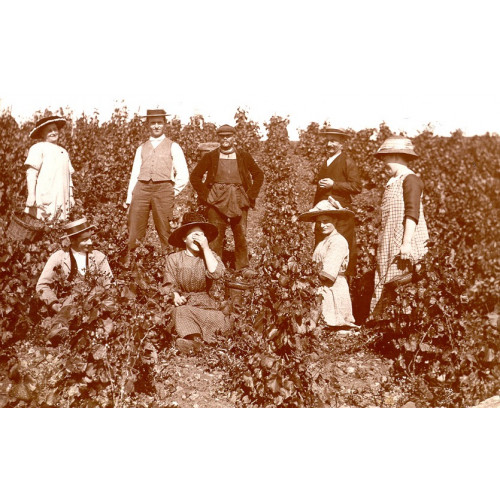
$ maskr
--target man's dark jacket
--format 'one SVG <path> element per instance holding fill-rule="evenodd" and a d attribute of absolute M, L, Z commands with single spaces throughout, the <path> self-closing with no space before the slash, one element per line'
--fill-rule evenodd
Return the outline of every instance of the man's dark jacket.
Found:
<path fill-rule="evenodd" d="M 352 200 L 352 196 L 361 192 L 361 181 L 356 163 L 349 158 L 343 151 L 328 167 L 325 163 L 320 169 L 315 179 L 315 183 L 317 188 L 314 200 L 314 206 L 320 201 L 328 199 L 328 195 L 339 201 L 343 207 L 350 207 Z M 324 178 L 329 178 L 334 180 L 334 186 L 330 189 L 323 189 L 318 186 L 318 181 Z"/>
<path fill-rule="evenodd" d="M 206 203 L 208 196 L 216 175 L 219 163 L 220 152 L 220 148 L 207 153 L 202 157 L 193 171 L 190 175 L 190 180 L 191 184 L 197 193 L 200 201 Z M 242 181 L 242 185 L 252 205 L 254 204 L 258 195 L 264 179 L 264 173 L 258 166 L 250 154 L 242 150 L 236 149 L 236 156 L 239 173 Z M 205 181 L 202 180 L 206 172 L 207 174 Z"/>

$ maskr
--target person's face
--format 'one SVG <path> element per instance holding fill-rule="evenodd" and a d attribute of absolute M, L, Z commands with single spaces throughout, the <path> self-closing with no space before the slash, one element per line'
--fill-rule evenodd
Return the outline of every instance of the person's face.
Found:
<path fill-rule="evenodd" d="M 161 136 L 164 132 L 164 128 L 166 122 L 164 117 L 152 117 L 147 119 L 147 123 L 150 130 L 150 133 L 152 137 L 157 138 Z"/>
<path fill-rule="evenodd" d="M 322 215 L 317 217 L 316 222 L 321 234 L 324 236 L 330 235 L 333 231 L 337 230 L 336 229 L 333 218 L 326 215 Z"/>
<path fill-rule="evenodd" d="M 73 238 L 70 239 L 71 243 L 71 247 L 78 252 L 87 252 L 91 251 L 93 243 L 92 240 L 93 232 L 90 230 L 81 233 Z"/>
<path fill-rule="evenodd" d="M 226 150 L 232 149 L 234 145 L 235 139 L 234 135 L 228 135 L 230 134 L 226 135 L 220 135 L 218 136 L 221 147 L 221 149 Z"/>
<path fill-rule="evenodd" d="M 52 143 L 57 143 L 57 142 L 59 138 L 59 130 L 56 124 L 52 123 L 47 125 L 42 129 L 42 136 L 45 141 Z"/>
<path fill-rule="evenodd" d="M 382 160 L 390 171 L 391 175 L 395 175 L 401 168 L 403 166 L 407 166 L 407 162 L 403 155 L 396 154 L 385 154 L 382 156 Z"/>
<path fill-rule="evenodd" d="M 192 252 L 196 252 L 200 251 L 200 246 L 196 243 L 196 239 L 204 236 L 203 230 L 198 226 L 194 226 L 189 229 L 183 239 L 186 245 L 186 248 Z"/>
<path fill-rule="evenodd" d="M 325 146 L 326 146 L 327 153 L 330 157 L 334 155 L 342 149 L 342 143 L 338 138 L 334 137 L 331 137 L 327 138 Z"/>

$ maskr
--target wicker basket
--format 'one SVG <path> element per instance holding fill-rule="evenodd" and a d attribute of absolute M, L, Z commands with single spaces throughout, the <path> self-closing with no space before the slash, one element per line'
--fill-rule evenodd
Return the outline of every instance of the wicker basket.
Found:
<path fill-rule="evenodd" d="M 8 239 L 33 242 L 39 237 L 40 237 L 44 230 L 45 224 L 31 215 L 26 213 L 21 212 L 13 215 L 5 234 Z"/>

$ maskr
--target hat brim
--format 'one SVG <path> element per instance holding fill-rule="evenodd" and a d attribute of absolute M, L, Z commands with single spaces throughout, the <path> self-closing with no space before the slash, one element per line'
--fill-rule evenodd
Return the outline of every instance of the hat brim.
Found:
<path fill-rule="evenodd" d="M 31 139 L 36 139 L 40 138 L 40 133 L 44 127 L 50 124 L 55 123 L 60 131 L 67 123 L 64 118 L 55 118 L 53 119 L 48 121 L 36 127 L 31 131 L 29 135 Z"/>
<path fill-rule="evenodd" d="M 386 149 L 388 150 L 378 151 L 375 153 L 373 153 L 373 156 L 381 160 L 383 156 L 389 154 L 399 154 L 404 156 L 408 158 L 409 159 L 414 159 L 419 157 L 420 156 L 416 153 L 411 151 L 398 149 Z"/>
<path fill-rule="evenodd" d="M 346 209 L 340 209 L 336 210 L 311 211 L 309 211 L 301 214 L 298 216 L 298 220 L 304 222 L 315 222 L 316 218 L 322 215 L 326 215 L 333 218 L 345 218 L 354 217 L 355 213 L 350 210 Z"/>
<path fill-rule="evenodd" d="M 61 236 L 61 239 L 68 238 L 70 239 L 75 237 L 84 232 L 91 230 L 95 230 L 96 228 L 96 226 L 92 224 L 88 226 L 69 235 L 67 234 Z"/>
<path fill-rule="evenodd" d="M 216 226 L 208 222 L 193 222 L 181 226 L 172 232 L 168 240 L 169 244 L 176 247 L 183 248 L 185 247 L 185 243 L 183 240 L 187 231 L 192 227 L 199 226 L 203 231 L 206 237 L 209 242 L 213 241 L 218 235 L 218 230 Z"/>
<path fill-rule="evenodd" d="M 145 118 L 145 119 L 149 118 L 153 118 L 164 117 L 164 118 L 168 116 L 173 116 L 169 114 L 156 114 L 154 115 L 141 115 L 140 118 Z"/>
<path fill-rule="evenodd" d="M 346 138 L 350 137 L 350 134 L 341 132 L 332 132 L 324 131 L 320 131 L 319 130 L 318 135 L 325 136 L 331 136 L 331 137 L 335 136 L 339 137 Z"/>

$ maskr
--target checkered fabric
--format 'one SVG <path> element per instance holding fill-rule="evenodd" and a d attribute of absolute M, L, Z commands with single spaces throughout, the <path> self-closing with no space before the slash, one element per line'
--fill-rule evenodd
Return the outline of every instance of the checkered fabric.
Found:
<path fill-rule="evenodd" d="M 224 272 L 224 266 L 220 258 L 216 256 L 218 263 L 216 270 L 212 273 L 207 270 L 204 261 L 201 257 L 188 255 L 184 250 L 167 256 L 164 283 L 166 290 L 175 291 L 187 298 L 187 304 L 174 308 L 173 320 L 176 333 L 180 337 L 196 334 L 201 335 L 204 341 L 209 343 L 214 342 L 216 333 L 224 332 L 228 329 L 224 313 L 218 309 L 218 304 L 209 294 L 213 280 L 222 279 Z"/>
<path fill-rule="evenodd" d="M 377 253 L 377 267 L 375 273 L 375 288 L 371 303 L 371 311 L 373 311 L 382 294 L 384 284 L 407 272 L 407 268 L 401 269 L 402 265 L 398 266 L 400 249 L 402 243 L 404 230 L 404 217 L 405 209 L 403 193 L 403 183 L 406 176 L 414 172 L 407 171 L 386 187 L 382 202 L 382 223 L 379 238 Z M 421 202 L 419 220 L 411 241 L 411 258 L 413 263 L 420 261 L 427 251 L 426 244 L 429 237 Z"/>

